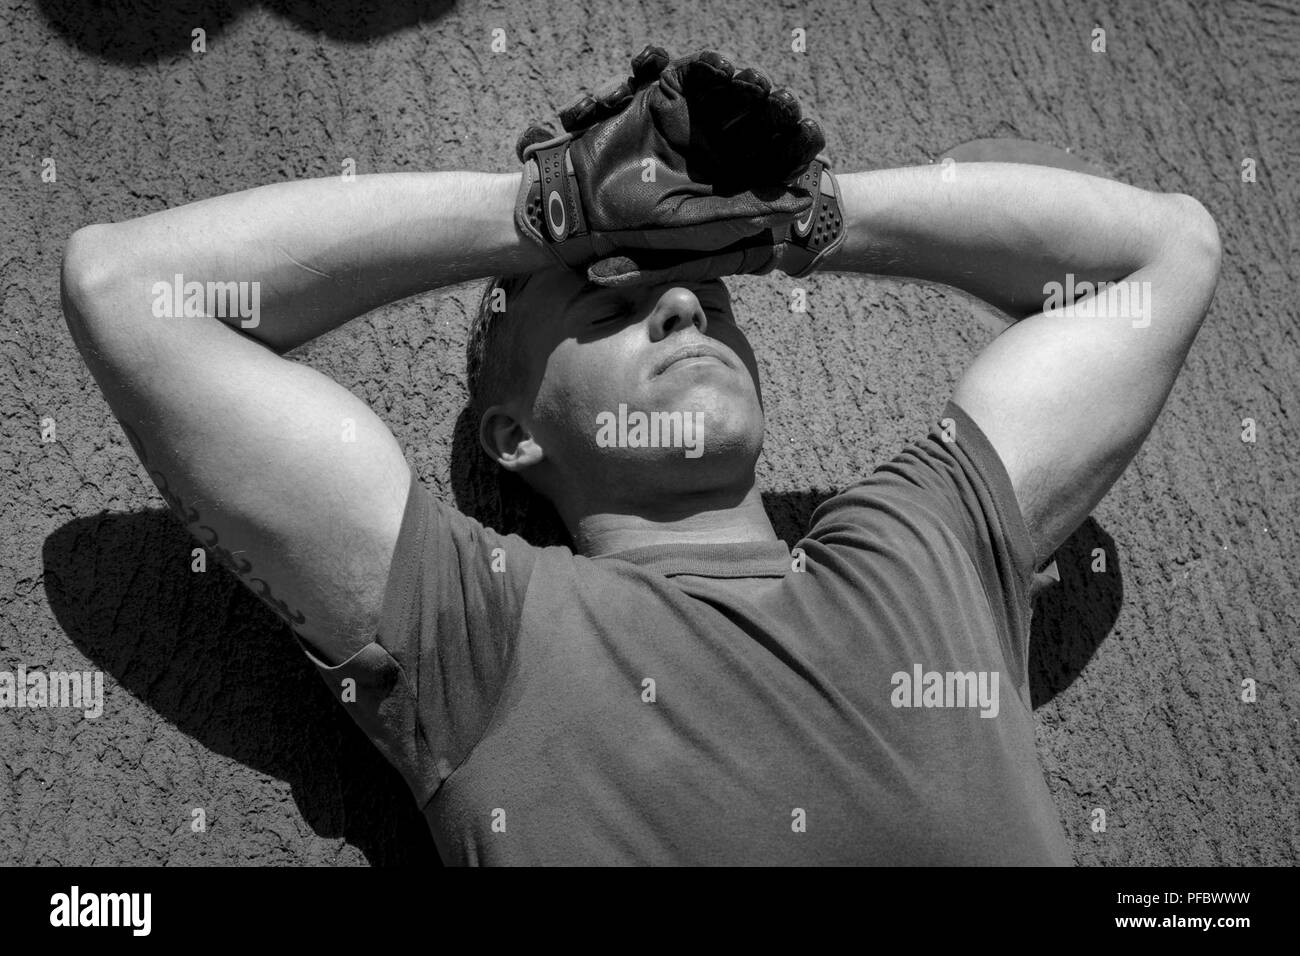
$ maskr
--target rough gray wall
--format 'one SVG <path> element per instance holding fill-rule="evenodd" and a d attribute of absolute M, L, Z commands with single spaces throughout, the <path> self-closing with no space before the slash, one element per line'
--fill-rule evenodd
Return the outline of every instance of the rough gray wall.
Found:
<path fill-rule="evenodd" d="M 1032 664 L 1040 754 L 1079 864 L 1284 864 L 1298 859 L 1296 510 L 1296 176 L 1300 13 L 1281 3 L 789 2 L 386 3 L 382 16 L 353 3 L 78 3 L 5 0 L 0 52 L 5 156 L 0 274 L 0 401 L 4 426 L 0 457 L 0 670 L 90 668 L 106 672 L 106 713 L 96 721 L 65 710 L 0 710 L 0 863 L 382 863 L 430 861 L 434 850 L 402 784 L 332 700 L 271 615 L 222 571 L 189 572 L 189 539 L 165 512 L 64 330 L 56 284 L 62 245 L 73 229 L 287 178 L 336 174 L 346 156 L 363 172 L 447 168 L 511 169 L 516 132 L 625 67 L 647 38 L 679 53 L 712 44 L 790 84 L 823 122 L 838 169 L 926 163 L 952 144 L 982 136 L 1020 136 L 1075 149 L 1135 185 L 1196 194 L 1217 216 L 1227 252 L 1216 304 L 1154 434 L 1126 474 L 1060 556 L 1061 583 L 1039 599 Z M 731 282 L 761 362 L 771 425 L 760 475 L 780 530 L 790 541 L 821 496 L 862 476 L 921 431 L 992 330 L 964 299 L 931 289 L 829 276 L 809 280 L 811 315 L 787 313 L 789 279 L 777 275 Z M 466 287 L 405 302 L 360 320 L 296 354 L 364 397 L 390 425 L 425 482 L 475 512 L 484 504 L 473 480 L 452 480 L 453 433 L 462 402 L 463 330 L 478 289 Z M 793 28 L 807 29 L 808 54 L 790 52 Z M 190 832 L 191 808 L 206 808 L 208 831 Z M 207 53 L 189 51 L 194 27 L 207 29 Z M 1106 28 L 1106 53 L 1089 51 L 1091 29 Z M 507 52 L 490 52 L 491 29 L 506 29 Z M 1258 681 L 1258 702 L 1240 701 L 1242 679 Z M 1088 828 L 1094 807 L 1107 810 L 1105 833 Z M 1241 441 L 1242 418 L 1256 419 L 1257 442 Z M 43 417 L 55 419 L 57 442 L 40 441 Z M 1257 183 L 1240 181 L 1245 157 L 1257 161 Z M 56 160 L 57 182 L 41 181 L 42 158 Z M 1107 553 L 1107 574 L 1090 571 L 1095 547 Z"/>

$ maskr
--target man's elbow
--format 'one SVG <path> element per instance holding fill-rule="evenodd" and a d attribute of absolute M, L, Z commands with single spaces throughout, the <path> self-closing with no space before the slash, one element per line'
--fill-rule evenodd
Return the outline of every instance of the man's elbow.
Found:
<path fill-rule="evenodd" d="M 1194 267 L 1196 272 L 1202 275 L 1211 290 L 1217 284 L 1222 257 L 1222 247 L 1217 223 L 1212 215 L 1198 199 L 1186 194 L 1176 193 L 1168 196 L 1174 211 L 1170 230 L 1167 234 L 1170 242 L 1176 244 L 1178 255 Z"/>
<path fill-rule="evenodd" d="M 97 305 L 103 303 L 107 297 L 107 291 L 117 279 L 120 267 L 119 255 L 120 251 L 113 225 L 95 224 L 80 228 L 72 234 L 65 246 L 61 265 L 60 284 L 64 315 L 68 324 L 83 323 L 97 314 Z"/>

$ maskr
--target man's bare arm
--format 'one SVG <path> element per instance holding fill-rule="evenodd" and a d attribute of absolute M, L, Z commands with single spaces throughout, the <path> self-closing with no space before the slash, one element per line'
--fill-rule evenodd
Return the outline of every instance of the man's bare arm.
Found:
<path fill-rule="evenodd" d="M 531 268 L 538 256 L 516 234 L 511 216 L 519 177 L 466 173 L 426 173 L 278 184 L 162 212 L 125 223 L 90 227 L 74 233 L 65 252 L 62 279 L 65 318 L 83 356 L 146 469 L 168 503 L 204 547 L 334 663 L 343 660 L 373 636 L 409 484 L 409 471 L 397 440 L 366 404 L 316 370 L 277 355 L 376 306 L 415 292 L 496 272 Z M 178 273 L 187 282 L 258 282 L 261 288 L 258 326 L 243 331 L 239 317 L 159 318 L 154 313 L 153 283 L 172 282 Z"/>
<path fill-rule="evenodd" d="M 1017 321 L 981 353 L 960 381 L 953 396 L 987 435 L 1007 467 L 1041 563 L 1078 526 L 1126 467 L 1157 418 L 1209 306 L 1217 280 L 1221 251 L 1215 222 L 1197 201 L 1185 195 L 1154 193 L 1075 171 L 1006 163 L 959 163 L 950 182 L 938 166 L 849 174 L 840 179 L 849 238 L 825 268 L 944 283 L 979 297 Z M 1045 310 L 1048 283 L 1125 282 L 1132 312 L 1139 295 L 1145 315 L 1080 315 Z"/>
<path fill-rule="evenodd" d="M 532 271 L 553 266 L 540 248 L 518 236 L 512 217 L 521 175 L 447 171 L 365 175 L 346 181 L 338 177 L 276 183 L 192 203 L 116 224 L 90 226 L 73 235 L 68 251 L 81 283 L 95 283 L 103 276 L 120 294 L 134 296 L 127 305 L 127 316 L 149 315 L 153 284 L 182 275 L 185 282 L 257 282 L 261 312 L 257 326 L 249 327 L 234 316 L 222 320 L 281 354 L 374 308 L 429 290 L 495 274 Z"/>
<path fill-rule="evenodd" d="M 1072 272 L 1079 281 L 1117 281 L 1149 263 L 1158 249 L 1167 208 L 1191 199 L 1146 191 L 1119 182 L 1059 168 L 1006 163 L 956 163 L 946 181 L 944 167 L 932 165 L 846 174 L 839 177 L 848 232 L 844 245 L 827 262 L 826 271 L 854 272 L 941 283 L 964 291 L 1002 310 L 1009 319 L 1020 320 L 1044 308 L 1044 285 Z"/>

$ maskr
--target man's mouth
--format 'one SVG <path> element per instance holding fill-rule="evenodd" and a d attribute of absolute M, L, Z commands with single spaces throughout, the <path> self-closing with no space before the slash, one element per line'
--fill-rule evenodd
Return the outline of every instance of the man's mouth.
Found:
<path fill-rule="evenodd" d="M 700 343 L 679 347 L 657 362 L 651 376 L 660 375 L 670 367 L 680 362 L 696 359 L 709 360 L 715 361 L 730 368 L 731 364 L 722 351 L 707 344 Z"/>

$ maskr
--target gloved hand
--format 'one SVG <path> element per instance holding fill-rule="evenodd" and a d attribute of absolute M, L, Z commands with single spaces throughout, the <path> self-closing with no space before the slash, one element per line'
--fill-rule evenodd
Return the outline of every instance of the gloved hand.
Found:
<path fill-rule="evenodd" d="M 671 62 L 663 49 L 648 45 L 632 62 L 633 76 L 607 86 L 596 96 L 584 96 L 560 113 L 564 135 L 534 124 L 520 137 L 516 151 L 525 168 L 514 215 L 520 232 L 550 251 L 563 267 L 586 272 L 590 281 L 624 280 L 598 261 L 617 250 L 622 254 L 638 250 L 689 251 L 693 257 L 786 228 L 813 208 L 808 190 L 791 185 L 825 145 L 819 125 L 802 117 L 798 102 L 786 89 L 773 89 L 767 77 L 755 69 L 737 70 L 724 56 L 709 50 Z"/>
<path fill-rule="evenodd" d="M 604 286 L 652 284 L 675 279 L 686 283 L 735 274 L 765 274 L 777 268 L 792 277 L 802 278 L 816 271 L 827 257 L 845 241 L 846 234 L 838 185 L 827 167 L 827 158 L 820 154 L 799 178 L 796 184 L 816 197 L 812 207 L 795 222 L 741 240 L 728 247 L 712 252 L 693 252 L 677 250 L 622 250 L 590 266 L 590 282 Z"/>

